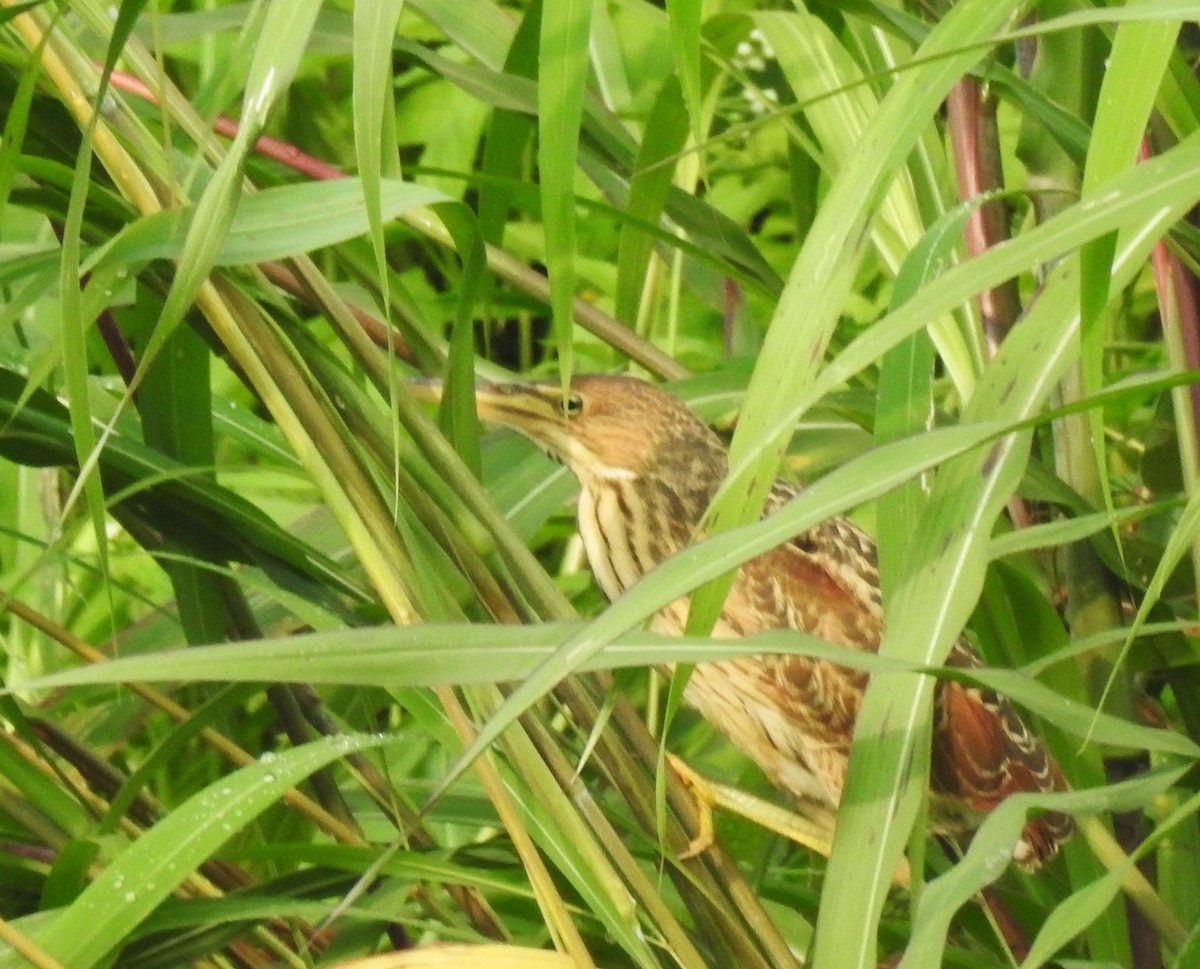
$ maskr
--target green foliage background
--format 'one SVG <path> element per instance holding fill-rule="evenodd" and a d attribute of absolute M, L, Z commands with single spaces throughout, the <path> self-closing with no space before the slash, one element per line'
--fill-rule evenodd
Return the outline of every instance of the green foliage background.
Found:
<path fill-rule="evenodd" d="M 574 966 L 871 967 L 890 953 L 904 966 L 1195 966 L 1200 959 L 1196 529 L 1197 231 L 1187 217 L 1200 197 L 1195 3 L 972 0 L 931 7 L 875 2 L 758 5 L 730 0 L 136 2 L 0 0 L 0 643 L 0 967 L 330 966 L 410 943 L 466 943 L 551 950 Z M 889 629 L 860 721 L 834 852 L 828 863 L 736 817 L 718 817 L 719 847 L 684 862 L 696 806 L 661 758 L 667 747 L 710 774 L 771 799 L 770 784 L 649 669 L 756 652 L 831 650 L 799 635 L 729 643 L 703 636 L 732 567 L 840 512 L 857 516 L 879 539 Z M 701 542 L 609 607 L 589 582 L 572 529 L 570 477 L 512 435 L 479 431 L 470 396 L 474 380 L 624 370 L 661 380 L 731 437 L 731 471 Z M 1071 794 L 1006 801 L 958 860 L 922 836 L 932 678 L 965 625 L 991 665 L 974 678 L 1013 697 L 1037 722 L 1072 782 Z M 1005 857 L 1029 809 L 1074 812 L 1082 832 L 1043 874 L 1012 871 Z M 695 635 L 668 641 L 642 631 L 658 607 L 694 590 Z M 1011 953 L 974 898 L 991 882 L 1033 944 Z M 777 472 L 812 484 L 784 513 L 758 523 L 762 496 Z M 962 229 L 986 202 L 1005 230 L 968 256 Z M 448 399 L 435 415 L 411 396 L 412 375 L 445 378 Z M 890 886 L 904 852 L 924 876 L 910 893 Z M 500 965 L 502 948 L 448 954 L 456 965 Z M 989 195 L 959 189 L 970 171 Z"/>

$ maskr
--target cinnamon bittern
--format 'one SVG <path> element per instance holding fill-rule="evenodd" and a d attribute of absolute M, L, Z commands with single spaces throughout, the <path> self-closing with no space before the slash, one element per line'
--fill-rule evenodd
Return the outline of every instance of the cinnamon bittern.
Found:
<path fill-rule="evenodd" d="M 480 387 L 476 394 L 479 417 L 521 432 L 579 478 L 578 526 L 589 563 L 606 597 L 616 599 L 649 571 L 693 541 L 704 513 L 727 472 L 727 451 L 718 436 L 677 399 L 646 382 L 626 377 L 589 375 L 575 378 L 566 395 L 557 381 Z M 804 816 L 831 831 L 845 780 L 853 730 L 868 675 L 822 660 L 794 655 L 764 655 L 697 665 L 687 683 L 684 698 L 758 764 L 779 788 L 796 798 Z M 850 520 L 838 516 L 741 566 L 713 634 L 741 637 L 771 629 L 797 629 L 855 650 L 877 651 L 884 631 L 875 543 Z M 988 690 L 942 680 L 936 690 L 931 775 L 930 825 L 935 834 L 958 835 L 974 830 L 983 815 L 1012 793 L 1065 790 L 1059 767 L 1005 699 Z M 1034 868 L 1052 856 L 1073 827 L 1068 816 L 1048 812 L 1027 822 L 1013 857 L 1023 867 Z M 681 634 L 686 624 L 688 601 L 679 599 L 654 620 L 659 631 Z M 958 639 L 948 663 L 961 668 L 982 665 L 966 638 Z M 768 515 L 796 494 L 796 488 L 777 480 L 765 506 Z"/>

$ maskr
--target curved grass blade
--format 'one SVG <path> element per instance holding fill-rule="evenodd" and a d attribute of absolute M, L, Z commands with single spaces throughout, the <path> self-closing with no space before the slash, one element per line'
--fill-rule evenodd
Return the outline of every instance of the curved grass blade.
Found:
<path fill-rule="evenodd" d="M 35 936 L 46 952 L 73 969 L 86 969 L 105 962 L 113 950 L 200 864 L 289 789 L 312 772 L 348 754 L 386 745 L 390 737 L 346 735 L 278 753 L 221 779 L 188 800 L 116 856 L 86 890 L 47 927 Z M 1 969 L 15 969 L 20 964 L 11 953 L 0 957 Z"/>
<path fill-rule="evenodd" d="M 1170 768 L 1102 789 L 1039 797 L 1022 795 L 1010 798 L 993 811 L 977 833 L 963 860 L 948 872 L 927 886 L 900 969 L 908 969 L 941 964 L 948 931 L 954 914 L 1003 871 L 1009 862 L 1011 846 L 1015 841 L 1030 807 L 1049 808 L 1088 813 L 1136 809 L 1173 785 L 1185 773 L 1184 769 Z"/>
<path fill-rule="evenodd" d="M 250 640 L 141 654 L 49 674 L 22 682 L 22 690 L 51 690 L 67 686 L 152 682 L 275 682 L 287 679 L 302 668 L 309 683 L 409 688 L 521 681 L 553 657 L 560 644 L 587 634 L 587 622 L 567 622 L 530 625 L 427 624 L 413 627 L 389 626 L 301 634 L 280 639 Z M 769 653 L 816 657 L 871 674 L 920 673 L 994 690 L 1076 737 L 1118 747 L 1147 750 L 1160 755 L 1200 760 L 1200 746 L 1181 734 L 1126 721 L 1067 699 L 1025 673 L 999 668 L 959 669 L 933 667 L 898 657 L 851 651 L 821 638 L 792 631 L 776 631 L 738 639 L 664 636 L 636 628 L 614 636 L 577 667 L 582 672 L 685 662 L 710 662 Z"/>

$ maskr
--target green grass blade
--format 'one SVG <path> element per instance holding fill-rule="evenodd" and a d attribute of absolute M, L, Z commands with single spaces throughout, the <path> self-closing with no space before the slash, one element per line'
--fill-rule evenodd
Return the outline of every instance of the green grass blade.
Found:
<path fill-rule="evenodd" d="M 538 157 L 545 238 L 545 259 L 551 287 L 551 309 L 561 371 L 565 382 L 572 370 L 572 305 L 575 293 L 576 232 L 575 227 L 575 178 L 578 143 L 589 62 L 588 45 L 592 6 L 591 0 L 558 0 L 543 5 L 539 59 L 538 103 L 539 135 Z"/>
<path fill-rule="evenodd" d="M 635 173 L 629 187 L 628 212 L 644 222 L 658 222 L 673 179 L 673 167 L 657 163 L 676 154 L 682 147 L 687 136 L 687 122 L 679 81 L 669 77 L 660 90 L 646 125 L 646 132 L 639 150 Z M 623 222 L 621 228 L 617 260 L 617 277 L 614 316 L 631 327 L 636 323 L 638 307 L 646 284 L 654 239 L 632 222 Z"/>
<path fill-rule="evenodd" d="M 364 0 L 354 5 L 354 91 L 353 95 L 355 155 L 363 192 L 371 242 L 376 258 L 376 267 L 382 287 L 382 301 L 385 307 L 390 305 L 388 283 L 390 275 L 385 248 L 380 192 L 383 169 L 383 132 L 392 130 L 391 122 L 385 126 L 385 113 L 394 115 L 395 107 L 392 95 L 392 43 L 404 0 Z M 395 146 L 389 145 L 387 170 L 393 175 L 399 175 L 399 163 Z"/>
<path fill-rule="evenodd" d="M 115 856 L 88 888 L 54 920 L 54 925 L 38 933 L 37 941 L 62 964 L 83 969 L 103 963 L 110 953 L 203 861 L 304 777 L 345 755 L 383 746 L 391 741 L 387 737 L 346 735 L 332 740 L 323 740 L 277 754 L 227 776 L 197 794 Z M 17 966 L 11 958 L 0 958 L 0 967 Z"/>
<path fill-rule="evenodd" d="M 321 4 L 319 0 L 296 0 L 288 4 L 268 6 L 248 76 L 243 112 L 237 137 L 202 193 L 184 239 L 177 270 L 163 308 L 161 318 L 139 364 L 139 374 L 148 367 L 186 313 L 217 260 L 243 193 L 242 178 L 246 160 L 271 111 L 292 82 Z"/>

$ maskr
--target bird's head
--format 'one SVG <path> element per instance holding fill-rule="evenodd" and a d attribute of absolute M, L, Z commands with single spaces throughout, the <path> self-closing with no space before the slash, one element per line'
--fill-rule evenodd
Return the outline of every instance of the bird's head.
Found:
<path fill-rule="evenodd" d="M 574 378 L 565 394 L 560 383 L 552 381 L 478 387 L 476 394 L 477 410 L 483 420 L 509 427 L 523 434 L 556 459 L 566 464 L 585 484 L 590 480 L 630 480 L 640 478 L 653 468 L 657 473 L 699 460 L 711 467 L 715 454 L 723 457 L 723 449 L 713 432 L 675 397 L 647 382 L 624 376 L 585 375 Z"/>

